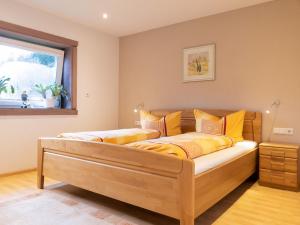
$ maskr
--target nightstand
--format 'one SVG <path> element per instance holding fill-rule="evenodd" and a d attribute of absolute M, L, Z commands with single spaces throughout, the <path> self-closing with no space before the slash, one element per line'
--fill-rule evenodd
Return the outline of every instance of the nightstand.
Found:
<path fill-rule="evenodd" d="M 299 146 L 295 145 L 282 144 L 270 143 L 261 143 L 259 146 L 259 184 L 261 185 L 278 188 L 299 191 L 300 177 L 300 169 L 299 158 L 300 160 L 299 151 Z"/>

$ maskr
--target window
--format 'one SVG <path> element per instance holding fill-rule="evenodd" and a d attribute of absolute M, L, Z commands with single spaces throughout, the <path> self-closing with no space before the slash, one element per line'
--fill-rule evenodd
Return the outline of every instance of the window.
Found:
<path fill-rule="evenodd" d="M 42 108 L 53 107 L 48 104 L 47 103 L 46 99 L 51 97 L 50 88 L 51 85 L 56 84 L 61 85 L 62 81 L 62 72 L 64 57 L 64 51 L 56 49 L 21 41 L 0 37 L 0 78 L 5 86 L 0 94 L 0 108 Z M 43 94 L 41 88 L 45 89 Z"/>
<path fill-rule="evenodd" d="M 0 115 L 75 115 L 78 113 L 77 108 L 77 50 L 78 42 L 67 38 L 61 37 L 40 31 L 9 23 L 0 20 Z"/>

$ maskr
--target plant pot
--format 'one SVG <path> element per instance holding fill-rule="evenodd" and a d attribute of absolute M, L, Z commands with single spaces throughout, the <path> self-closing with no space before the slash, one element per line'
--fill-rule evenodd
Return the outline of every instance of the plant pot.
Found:
<path fill-rule="evenodd" d="M 56 97 L 47 98 L 45 101 L 46 108 L 60 108 L 61 102 L 61 97 L 59 96 L 54 96 Z"/>

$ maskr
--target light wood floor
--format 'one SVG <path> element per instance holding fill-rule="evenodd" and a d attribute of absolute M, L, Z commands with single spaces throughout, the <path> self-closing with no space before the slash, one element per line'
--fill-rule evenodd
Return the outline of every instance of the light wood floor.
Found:
<path fill-rule="evenodd" d="M 21 194 L 32 193 L 32 191 L 36 190 L 36 184 L 37 176 L 36 171 L 31 171 L 33 172 L 27 172 L 13 175 L 5 176 L 1 176 L 0 179 L 0 199 L 3 198 L 7 198 L 13 196 L 19 195 Z M 46 178 L 46 184 L 49 185 L 55 184 L 58 182 L 53 180 Z"/>
<path fill-rule="evenodd" d="M 210 224 L 225 225 L 300 225 L 300 193 L 286 191 L 259 186 L 256 182 L 251 181 L 247 181 L 237 189 L 212 208 L 195 220 L 197 225 L 206 225 Z M 47 189 L 51 189 L 70 196 L 74 195 L 79 196 L 85 201 L 89 201 L 93 204 L 102 204 L 113 209 L 119 214 L 123 214 L 130 218 L 136 217 L 139 225 L 177 225 L 178 221 L 142 209 L 83 190 L 69 185 L 61 186 L 56 186 L 57 182 L 46 178 L 46 183 Z M 21 174 L 4 177 L 0 177 L 0 205 L 1 200 L 29 192 L 36 191 L 36 172 L 29 172 Z"/>

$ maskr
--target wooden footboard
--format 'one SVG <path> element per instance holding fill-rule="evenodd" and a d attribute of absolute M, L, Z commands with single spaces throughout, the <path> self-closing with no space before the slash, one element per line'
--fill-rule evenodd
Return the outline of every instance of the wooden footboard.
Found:
<path fill-rule="evenodd" d="M 194 219 L 229 193 L 255 172 L 256 166 L 256 158 L 257 150 L 255 149 L 245 154 L 204 173 L 195 176 L 194 167 L 194 162 L 191 160 L 182 160 L 178 158 L 153 152 L 144 151 L 124 146 L 101 143 L 52 138 L 40 138 L 38 146 L 38 187 L 43 189 L 45 176 L 128 203 L 134 205 L 168 216 L 179 219 L 181 225 L 194 225 Z"/>
<path fill-rule="evenodd" d="M 52 138 L 40 138 L 38 146 L 38 187 L 43 189 L 44 183 L 44 176 L 68 183 L 81 188 L 88 190 L 131 204 L 181 220 L 181 225 L 194 225 L 194 163 L 190 160 L 182 160 L 174 157 L 151 152 L 143 151 L 128 147 L 103 143 L 89 142 Z"/>

